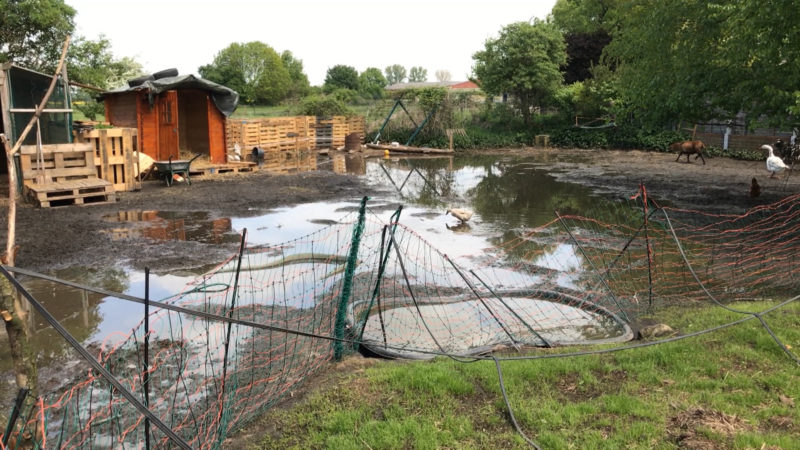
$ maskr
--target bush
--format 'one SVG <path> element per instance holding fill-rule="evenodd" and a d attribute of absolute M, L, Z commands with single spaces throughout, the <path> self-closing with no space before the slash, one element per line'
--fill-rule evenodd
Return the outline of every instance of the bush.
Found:
<path fill-rule="evenodd" d="M 329 95 L 344 104 L 350 104 L 355 103 L 359 100 L 359 96 L 358 92 L 350 89 L 339 88 L 332 91 Z"/>
<path fill-rule="evenodd" d="M 674 142 L 688 139 L 688 135 L 681 132 L 662 130 L 651 131 L 629 125 L 621 125 L 616 127 L 589 129 L 571 126 L 558 128 L 550 132 L 550 140 L 553 145 L 561 147 L 590 148 L 602 148 L 655 150 L 663 152 L 668 151 L 669 144 Z"/>
<path fill-rule="evenodd" d="M 332 96 L 323 96 L 314 95 L 304 98 L 300 103 L 296 111 L 297 115 L 324 116 L 351 116 L 355 113 L 343 103 Z"/>

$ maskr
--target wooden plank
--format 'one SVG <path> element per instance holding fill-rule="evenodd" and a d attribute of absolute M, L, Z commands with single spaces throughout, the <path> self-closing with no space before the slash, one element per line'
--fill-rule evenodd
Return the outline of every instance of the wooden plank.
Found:
<path fill-rule="evenodd" d="M 139 172 L 138 168 L 139 162 L 137 157 L 134 162 L 133 151 L 134 153 L 133 132 L 134 130 L 127 128 L 122 130 L 122 143 L 124 156 L 125 178 L 125 190 L 131 191 L 141 189 L 141 183 L 134 174 Z"/>
<path fill-rule="evenodd" d="M 108 154 L 109 150 L 107 130 L 99 130 L 99 141 L 98 139 L 101 173 L 101 178 L 105 180 L 109 181 L 109 167 Z"/>
<path fill-rule="evenodd" d="M 368 143 L 366 146 L 373 149 L 389 150 L 391 152 L 416 153 L 446 154 L 451 154 L 455 151 L 448 149 L 442 149 L 423 147 L 414 147 L 401 145 L 397 146 L 380 144 L 376 144 Z"/>
<path fill-rule="evenodd" d="M 82 179 L 78 180 L 74 180 L 48 183 L 41 185 L 33 185 L 29 186 L 30 190 L 37 193 L 49 193 L 61 191 L 76 191 L 77 194 L 84 190 L 89 189 L 91 190 L 96 189 L 103 192 L 113 192 L 113 187 L 111 183 L 105 180 L 95 179 Z"/>
<path fill-rule="evenodd" d="M 58 169 L 46 169 L 48 175 L 52 178 L 74 177 L 83 176 L 83 177 L 95 175 L 95 171 L 92 167 L 85 167 L 64 168 Z M 23 180 L 30 180 L 34 179 L 39 175 L 41 171 L 37 169 L 27 171 L 23 171 Z"/>
<path fill-rule="evenodd" d="M 76 152 L 94 151 L 91 143 L 73 143 L 69 144 L 50 144 L 42 145 L 43 153 Z M 24 145 L 20 147 L 20 155 L 35 155 L 37 152 L 37 145 Z"/>

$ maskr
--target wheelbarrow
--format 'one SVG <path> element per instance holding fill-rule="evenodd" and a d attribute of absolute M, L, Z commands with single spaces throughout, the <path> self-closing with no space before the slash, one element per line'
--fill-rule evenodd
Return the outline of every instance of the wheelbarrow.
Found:
<path fill-rule="evenodd" d="M 183 176 L 185 179 L 188 185 L 191 185 L 190 176 L 190 167 L 191 163 L 202 155 L 198 154 L 189 160 L 173 160 L 171 155 L 167 161 L 155 161 L 154 164 L 159 175 L 165 182 L 167 186 L 171 186 L 175 175 Z"/>

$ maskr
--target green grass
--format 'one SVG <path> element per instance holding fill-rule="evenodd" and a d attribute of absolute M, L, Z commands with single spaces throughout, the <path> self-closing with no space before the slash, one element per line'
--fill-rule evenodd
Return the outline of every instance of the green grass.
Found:
<path fill-rule="evenodd" d="M 800 372 L 755 319 L 740 325 L 677 342 L 601 355 L 502 362 L 503 376 L 514 413 L 523 430 L 543 448 L 613 448 L 668 449 L 682 446 L 716 448 L 800 448 L 800 413 L 789 398 L 800 402 Z M 315 384 L 306 398 L 288 409 L 278 406 L 259 421 L 273 430 L 251 445 L 255 448 L 380 448 L 529 448 L 508 422 L 493 361 L 464 364 L 442 358 L 426 362 L 372 361 L 354 374 L 339 373 L 330 382 Z M 685 333 L 732 321 L 743 317 L 715 307 L 675 309 L 660 312 L 658 318 Z M 785 343 L 800 349 L 800 305 L 793 305 L 765 316 L 769 324 Z M 760 312 L 772 303 L 743 303 L 736 307 Z M 571 352 L 575 348 L 532 352 Z"/>

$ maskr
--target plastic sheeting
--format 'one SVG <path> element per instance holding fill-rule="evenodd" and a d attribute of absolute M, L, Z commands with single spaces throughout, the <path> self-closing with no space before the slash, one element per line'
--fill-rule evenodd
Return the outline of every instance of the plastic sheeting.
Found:
<path fill-rule="evenodd" d="M 229 117 L 235 110 L 238 105 L 239 98 L 239 94 L 235 91 L 227 87 L 199 77 L 189 74 L 144 81 L 143 83 L 134 87 L 125 87 L 104 93 L 100 96 L 103 97 L 124 92 L 137 92 L 144 91 L 148 92 L 150 102 L 153 103 L 155 96 L 163 91 L 186 89 L 199 89 L 209 92 L 216 107 L 225 117 Z"/>

